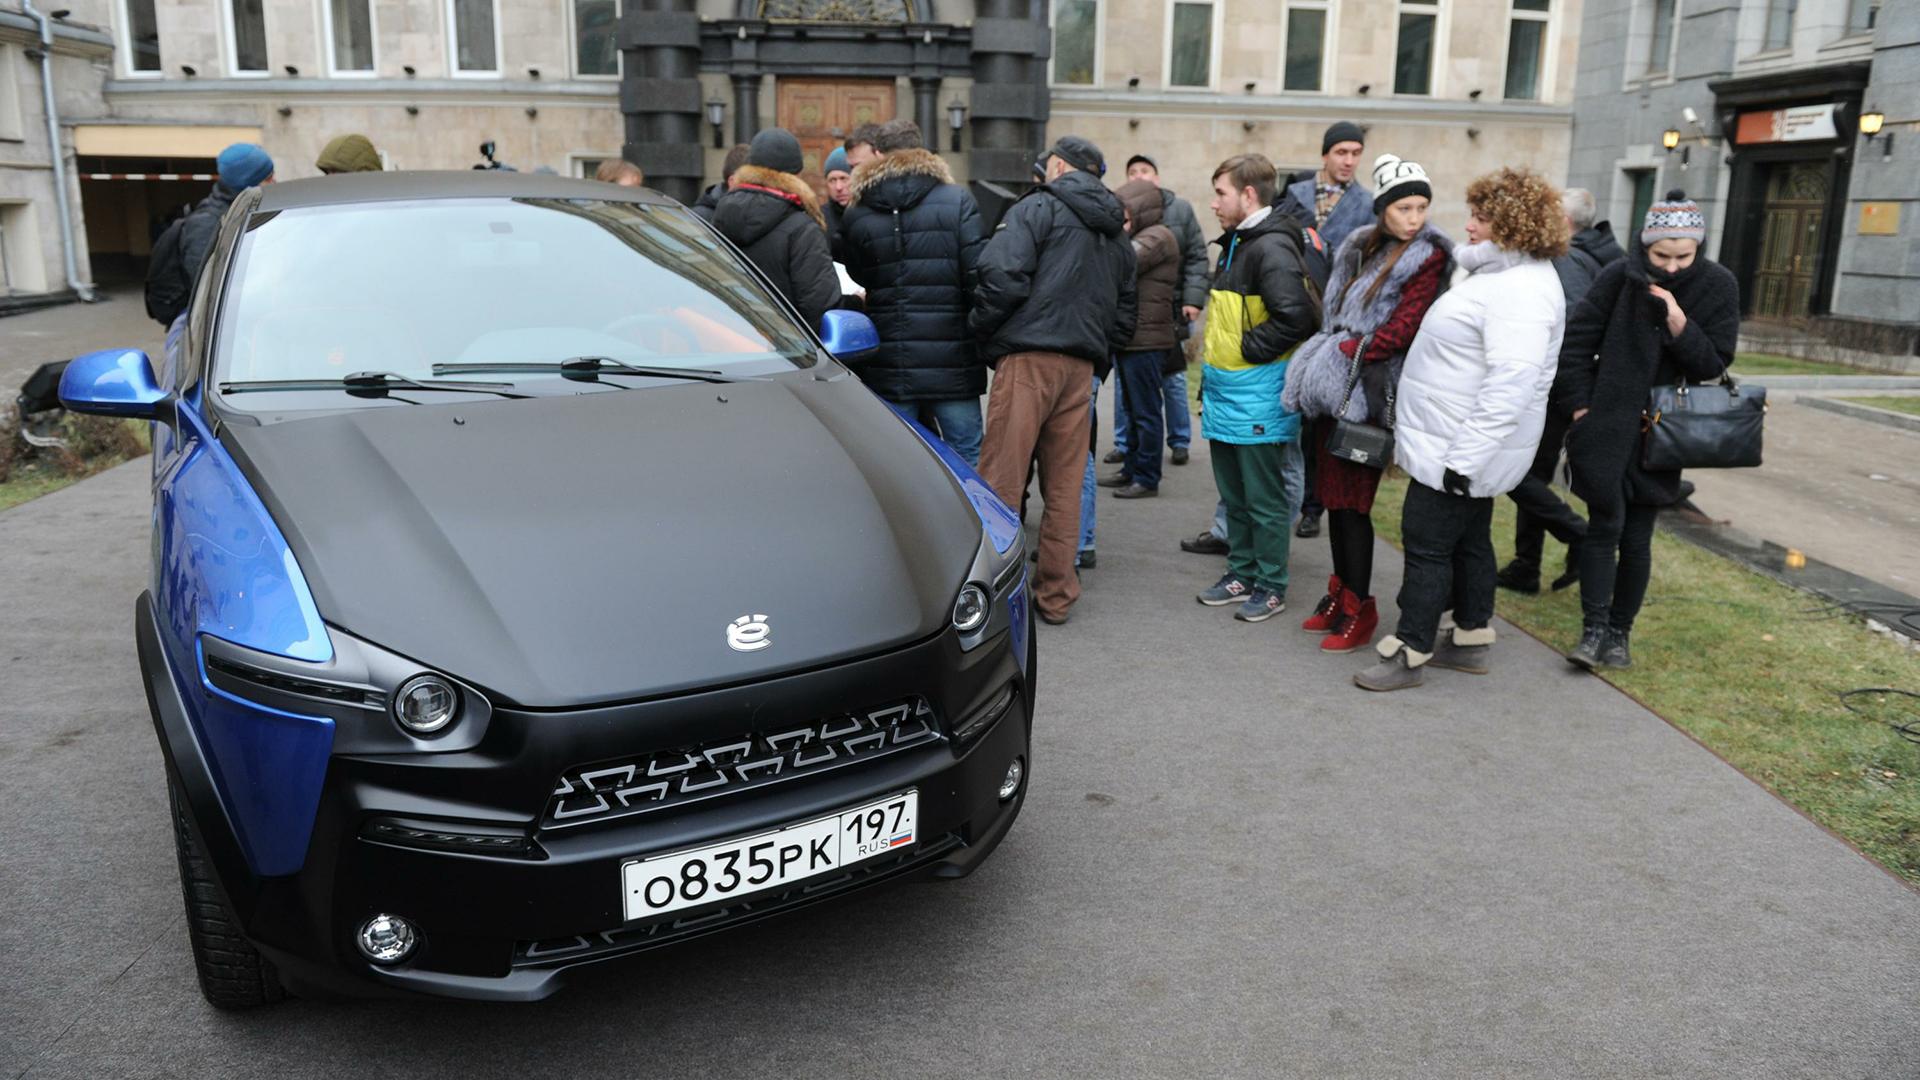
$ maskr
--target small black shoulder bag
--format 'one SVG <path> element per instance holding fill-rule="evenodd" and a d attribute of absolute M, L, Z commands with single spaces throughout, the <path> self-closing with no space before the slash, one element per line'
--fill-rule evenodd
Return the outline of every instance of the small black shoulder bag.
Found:
<path fill-rule="evenodd" d="M 1367 467 L 1384 470 L 1392 463 L 1394 444 L 1392 431 L 1395 402 L 1395 387 L 1389 382 L 1385 396 L 1385 412 L 1380 425 L 1337 418 L 1327 446 L 1329 453 L 1334 457 Z M 1360 381 L 1363 359 L 1372 337 L 1370 333 L 1361 338 L 1355 349 L 1345 396 L 1340 404 L 1343 411 Z"/>

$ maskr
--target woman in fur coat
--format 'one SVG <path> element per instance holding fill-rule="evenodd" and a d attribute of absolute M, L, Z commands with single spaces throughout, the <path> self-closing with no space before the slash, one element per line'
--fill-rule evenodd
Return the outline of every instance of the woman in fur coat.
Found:
<path fill-rule="evenodd" d="M 1445 286 L 1451 266 L 1452 242 L 1426 219 L 1432 191 L 1422 166 L 1383 154 L 1375 161 L 1375 222 L 1350 234 L 1337 251 L 1325 294 L 1322 330 L 1302 346 L 1289 367 L 1282 403 L 1311 420 L 1308 451 L 1316 455 L 1317 494 L 1327 510 L 1334 569 L 1326 594 L 1303 624 L 1305 631 L 1324 634 L 1320 649 L 1330 653 L 1349 653 L 1370 643 L 1379 623 L 1371 588 L 1374 536 L 1370 513 L 1382 471 L 1334 457 L 1326 449 L 1337 419 L 1383 424 L 1402 360 L 1429 307 Z M 1360 378 L 1353 384 L 1357 352 Z"/>
<path fill-rule="evenodd" d="M 1650 581 L 1652 532 L 1659 508 L 1681 501 L 1682 491 L 1679 471 L 1648 471 L 1639 464 L 1643 412 L 1653 385 L 1719 380 L 1734 357 L 1740 318 L 1739 284 L 1729 270 L 1698 255 L 1706 228 L 1698 205 L 1676 189 L 1648 210 L 1637 251 L 1605 268 L 1569 319 L 1555 385 L 1556 406 L 1573 416 L 1566 442 L 1573 491 L 1587 501 L 1591 524 L 1580 554 L 1583 635 L 1567 660 L 1586 669 L 1630 666 L 1628 637 Z"/>

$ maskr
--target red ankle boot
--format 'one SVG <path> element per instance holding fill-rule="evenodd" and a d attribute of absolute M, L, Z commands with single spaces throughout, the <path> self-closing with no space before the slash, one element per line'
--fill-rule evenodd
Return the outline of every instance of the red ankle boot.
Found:
<path fill-rule="evenodd" d="M 1363 601 L 1350 591 L 1343 591 L 1336 623 L 1331 632 L 1321 641 L 1320 649 L 1327 653 L 1349 653 L 1370 645 L 1378 627 L 1378 616 L 1375 599 L 1370 597 Z"/>
<path fill-rule="evenodd" d="M 1331 575 L 1328 584 L 1328 592 L 1316 605 L 1312 612 L 1302 625 L 1302 629 L 1308 632 L 1324 634 L 1332 631 L 1339 612 L 1340 598 L 1345 590 L 1337 575 Z"/>

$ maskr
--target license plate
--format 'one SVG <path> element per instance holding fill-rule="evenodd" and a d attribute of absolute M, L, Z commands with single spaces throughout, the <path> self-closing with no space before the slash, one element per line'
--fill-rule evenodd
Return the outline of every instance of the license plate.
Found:
<path fill-rule="evenodd" d="M 911 790 L 849 810 L 753 836 L 683 852 L 626 862 L 621 869 L 625 917 L 629 921 L 655 917 L 692 906 L 763 892 L 838 870 L 912 845 L 916 839 L 917 791 Z"/>

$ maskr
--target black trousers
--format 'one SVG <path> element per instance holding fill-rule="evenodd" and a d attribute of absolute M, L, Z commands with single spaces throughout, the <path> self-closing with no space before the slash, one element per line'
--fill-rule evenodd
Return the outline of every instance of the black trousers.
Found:
<path fill-rule="evenodd" d="M 1490 535 L 1493 499 L 1455 496 L 1428 487 L 1416 480 L 1410 482 L 1403 509 L 1402 534 L 1406 568 L 1398 599 L 1400 614 L 1396 635 L 1414 652 L 1433 653 L 1441 614 L 1450 608 L 1460 629 L 1479 629 L 1489 625 L 1494 612 L 1497 566 Z"/>
<path fill-rule="evenodd" d="M 1629 503 L 1624 495 L 1611 506 L 1593 506 L 1585 544 L 1580 547 L 1581 599 L 1584 626 L 1607 627 L 1624 632 L 1630 631 L 1647 594 L 1651 568 L 1651 541 L 1658 513 L 1658 507 Z"/>
<path fill-rule="evenodd" d="M 1571 420 L 1550 410 L 1535 459 L 1526 477 L 1509 495 L 1518 507 L 1515 542 L 1515 562 L 1537 571 L 1541 567 L 1545 535 L 1551 533 L 1556 540 L 1568 545 L 1575 558 L 1588 529 L 1587 523 L 1554 493 L 1550 485 Z"/>
<path fill-rule="evenodd" d="M 1304 476 L 1301 515 L 1309 518 L 1323 515 L 1324 507 L 1317 494 L 1318 445 L 1311 433 L 1315 428 L 1318 421 L 1302 420 L 1301 448 L 1304 456 Z"/>

